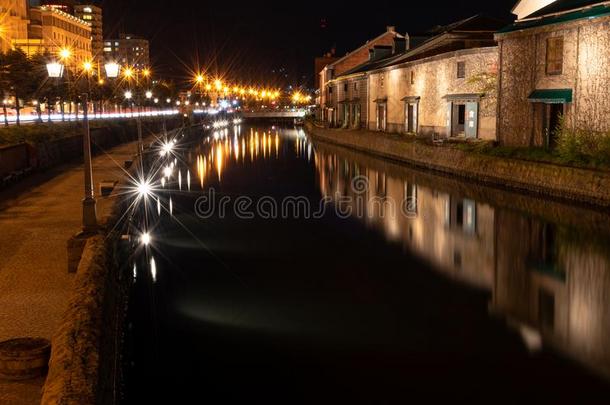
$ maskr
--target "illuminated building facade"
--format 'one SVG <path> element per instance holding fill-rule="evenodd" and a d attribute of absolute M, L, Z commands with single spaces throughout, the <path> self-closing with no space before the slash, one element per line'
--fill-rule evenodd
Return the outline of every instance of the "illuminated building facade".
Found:
<path fill-rule="evenodd" d="M 91 24 L 92 34 L 91 40 L 92 40 L 91 48 L 92 48 L 93 59 L 99 62 L 104 62 L 103 47 L 103 16 L 101 8 L 91 4 L 86 4 L 84 5 L 76 5 L 74 8 L 74 15 L 79 18 Z"/>
<path fill-rule="evenodd" d="M 91 38 L 92 32 L 90 23 L 80 19 L 57 8 L 49 6 L 43 6 L 30 9 L 30 22 L 27 39 L 22 39 L 14 42 L 15 46 L 21 49 L 30 56 L 39 53 L 49 53 L 53 55 L 58 55 L 61 49 L 69 49 L 69 58 L 68 63 L 78 64 L 92 59 Z"/>
<path fill-rule="evenodd" d="M 39 2 L 40 6 L 44 6 L 49 8 L 53 8 L 57 10 L 62 11 L 69 14 L 73 14 L 74 12 L 76 0 L 42 0 Z"/>
<path fill-rule="evenodd" d="M 498 139 L 503 145 L 520 146 L 543 146 L 552 148 L 556 145 L 559 134 L 557 129 L 562 117 L 567 128 L 597 132 L 610 131 L 610 99 L 608 91 L 610 87 L 610 65 L 608 57 L 610 50 L 610 6 L 607 2 L 593 1 L 566 1 L 558 0 L 505 28 L 495 35 L 499 43 L 500 63 L 499 82 Z"/>
<path fill-rule="evenodd" d="M 0 0 L 0 52 L 6 52 L 12 48 L 13 41 L 18 39 L 27 38 L 28 22 L 28 11 L 27 0 Z"/>
<path fill-rule="evenodd" d="M 398 34 L 393 26 L 388 26 L 385 32 L 377 37 L 368 41 L 362 46 L 323 68 L 319 74 L 320 100 L 321 118 L 335 125 L 338 118 L 341 114 L 338 113 L 338 99 L 336 94 L 333 94 L 333 88 L 331 84 L 333 79 L 343 74 L 347 71 L 368 61 L 370 57 L 370 51 L 376 46 L 392 46 L 395 38 L 402 38 L 402 35 Z"/>
<path fill-rule="evenodd" d="M 137 69 L 144 69 L 150 67 L 149 41 L 137 36 L 129 34 L 122 34 L 119 39 L 109 39 L 104 42 L 104 47 L 103 49 L 106 60 L 112 60 L 124 66 L 131 66 Z"/>
<path fill-rule="evenodd" d="M 332 82 L 339 105 L 336 126 L 347 127 L 362 127 L 378 131 L 427 135 L 436 138 L 454 137 L 495 140 L 496 132 L 496 89 L 495 78 L 498 67 L 498 53 L 493 33 L 504 26 L 504 22 L 482 16 L 475 16 L 437 29 L 428 37 L 406 35 L 406 42 L 401 46 L 395 42 L 394 47 L 373 47 L 369 61 L 339 76 Z"/>

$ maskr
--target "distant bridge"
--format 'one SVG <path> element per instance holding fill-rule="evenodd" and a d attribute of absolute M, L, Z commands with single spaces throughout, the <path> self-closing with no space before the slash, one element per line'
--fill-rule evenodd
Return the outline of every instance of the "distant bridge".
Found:
<path fill-rule="evenodd" d="M 247 112 L 242 112 L 241 114 L 244 118 L 267 119 L 286 119 L 303 118 L 306 114 L 306 110 L 297 110 L 295 111 L 269 111 Z"/>

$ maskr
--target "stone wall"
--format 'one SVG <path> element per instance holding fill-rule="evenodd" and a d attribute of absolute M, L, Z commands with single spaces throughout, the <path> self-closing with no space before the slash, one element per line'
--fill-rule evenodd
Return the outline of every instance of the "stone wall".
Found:
<path fill-rule="evenodd" d="M 353 100 L 358 100 L 358 105 L 360 105 L 360 127 L 365 127 L 368 120 L 367 111 L 368 96 L 367 79 L 366 74 L 359 74 L 334 81 L 332 85 L 334 94 L 335 94 L 338 101 L 346 101 L 346 103 L 338 104 L 337 115 L 337 127 L 341 127 L 344 126 L 344 108 L 350 108 L 351 102 Z M 349 125 L 352 126 L 353 117 L 350 116 L 350 121 Z"/>
<path fill-rule="evenodd" d="M 28 149 L 28 145 L 24 143 L 21 144 L 5 146 L 0 147 L 0 180 L 6 175 L 16 171 L 24 170 L 30 166 Z"/>
<path fill-rule="evenodd" d="M 43 391 L 42 404 L 97 404 L 100 357 L 100 350 L 104 326 L 103 317 L 103 307 L 106 294 L 108 261 L 104 239 L 101 235 L 88 240 L 74 284 L 75 288 L 67 310 L 64 314 L 61 326 L 53 338 L 49 373 Z"/>
<path fill-rule="evenodd" d="M 489 90 L 487 80 L 494 80 L 498 64 L 497 47 L 490 47 L 456 51 L 403 64 L 380 71 L 372 72 L 369 77 L 369 129 L 376 129 L 376 100 L 387 98 L 387 123 L 389 132 L 406 133 L 406 117 L 404 97 L 419 97 L 418 121 L 419 133 L 447 135 L 448 101 L 443 97 L 454 94 L 464 94 L 485 93 L 479 105 L 478 138 L 494 140 L 496 129 L 496 93 L 494 89 Z M 466 78 L 457 78 L 457 62 L 465 62 L 466 70 Z M 411 71 L 413 75 L 413 85 L 411 81 Z"/>
<path fill-rule="evenodd" d="M 606 171 L 580 169 L 544 163 L 533 162 L 468 153 L 451 146 L 433 146 L 409 140 L 402 136 L 369 131 L 321 129 L 308 125 L 308 130 L 313 137 L 328 142 L 334 143 L 395 160 L 402 161 L 416 166 L 486 183 L 566 200 L 582 202 L 610 208 L 610 173 Z"/>
<path fill-rule="evenodd" d="M 610 131 L 610 61 L 608 57 L 610 50 L 610 17 L 600 17 L 595 19 L 584 19 L 562 24 L 555 24 L 533 29 L 497 35 L 500 51 L 500 70 L 499 85 L 500 97 L 498 109 L 498 139 L 502 144 L 512 146 L 542 146 L 544 142 L 541 118 L 536 116 L 536 108 L 542 108 L 528 101 L 528 97 L 535 89 L 573 89 L 573 102 L 565 105 L 566 124 L 570 127 L 598 131 Z M 560 36 L 564 38 L 563 72 L 557 75 L 549 75 L 546 71 L 546 63 L 547 39 Z"/>

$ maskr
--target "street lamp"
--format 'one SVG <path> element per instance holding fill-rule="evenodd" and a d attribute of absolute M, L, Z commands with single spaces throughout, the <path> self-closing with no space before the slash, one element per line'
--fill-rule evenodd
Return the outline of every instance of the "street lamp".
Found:
<path fill-rule="evenodd" d="M 69 59 L 72 55 L 72 51 L 68 48 L 62 48 L 59 52 L 59 56 L 61 60 L 65 61 Z"/>
<path fill-rule="evenodd" d="M 88 74 L 92 72 L 93 70 L 93 66 L 92 62 L 88 61 L 85 61 L 82 66 L 84 72 Z"/>
<path fill-rule="evenodd" d="M 109 62 L 105 64 L 105 68 L 107 78 L 115 79 L 119 76 L 120 68 L 119 64 L 115 62 Z"/>
<path fill-rule="evenodd" d="M 126 79 L 130 80 L 132 79 L 134 75 L 134 70 L 130 67 L 128 67 L 124 69 L 123 74 Z"/>
<path fill-rule="evenodd" d="M 83 214 L 82 213 L 83 231 L 86 233 L 91 233 L 97 231 L 96 201 L 94 197 L 93 186 L 92 167 L 91 146 L 90 131 L 88 117 L 88 94 L 84 94 L 84 116 L 83 123 L 84 131 L 83 142 L 84 164 L 84 198 L 82 202 Z M 47 70 L 49 77 L 58 79 L 63 76 L 64 68 L 63 64 L 54 61 L 47 64 Z M 67 48 L 61 50 L 60 53 L 62 60 L 68 59 L 71 54 Z"/>
<path fill-rule="evenodd" d="M 58 62 L 51 62 L 46 65 L 46 66 L 49 78 L 53 78 L 58 79 L 62 77 L 63 75 L 64 69 L 64 65 Z"/>

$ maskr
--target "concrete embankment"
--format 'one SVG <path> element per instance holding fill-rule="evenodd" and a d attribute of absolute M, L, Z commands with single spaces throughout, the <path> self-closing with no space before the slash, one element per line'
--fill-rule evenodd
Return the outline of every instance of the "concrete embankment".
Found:
<path fill-rule="evenodd" d="M 552 164 L 489 156 L 467 152 L 451 146 L 435 146 L 407 139 L 403 136 L 363 130 L 347 130 L 320 128 L 307 122 L 308 133 L 315 139 L 347 147 L 382 157 L 407 163 L 411 165 L 469 179 L 488 184 L 560 199 L 610 208 L 610 172 L 570 167 Z"/>

